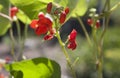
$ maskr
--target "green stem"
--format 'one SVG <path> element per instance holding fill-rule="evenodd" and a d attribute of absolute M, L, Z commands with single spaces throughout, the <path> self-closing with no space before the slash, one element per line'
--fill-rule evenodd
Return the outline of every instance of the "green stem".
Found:
<path fill-rule="evenodd" d="M 111 8 L 109 12 L 111 13 L 112 12 L 118 8 L 119 6 L 120 8 L 120 3 L 119 1 L 116 5 Z"/>
<path fill-rule="evenodd" d="M 8 19 L 8 20 L 12 22 L 12 19 L 7 15 L 0 12 L 0 16 L 1 16 Z"/>
<path fill-rule="evenodd" d="M 18 38 L 18 42 L 20 46 L 21 43 L 21 32 L 20 25 L 18 20 L 14 21 L 16 22 L 17 30 Z"/>
<path fill-rule="evenodd" d="M 22 41 L 21 50 L 21 54 L 20 55 L 24 54 L 23 53 L 25 40 L 26 40 L 27 36 L 28 27 L 27 23 L 26 23 L 24 31 L 24 36 Z"/>
<path fill-rule="evenodd" d="M 21 32 L 20 25 L 18 20 L 14 21 L 16 22 L 17 29 L 18 39 L 18 58 L 16 59 L 21 60 L 23 55 L 22 47 L 22 43 Z"/>
<path fill-rule="evenodd" d="M 62 41 L 58 30 L 56 33 L 56 36 L 62 49 L 64 54 L 66 58 L 67 63 L 70 68 L 71 71 L 74 78 L 76 78 L 76 75 L 71 63 L 71 61 L 67 52 L 65 48 L 65 45 Z"/>
<path fill-rule="evenodd" d="M 108 26 L 110 14 L 107 14 L 105 17 L 105 28 L 103 30 L 102 34 L 101 34 L 98 46 L 98 57 L 99 55 L 98 60 L 99 60 L 98 63 L 98 78 L 103 78 L 103 73 L 102 75 L 103 69 L 103 56 L 102 47 L 104 36 L 106 32 Z M 106 3 L 107 7 L 107 10 L 109 13 L 110 9 L 110 0 L 107 0 L 107 5 Z"/>
<path fill-rule="evenodd" d="M 78 15 L 76 14 L 78 20 L 81 25 L 82 28 L 84 32 L 86 37 L 89 44 L 92 45 L 89 35 L 82 21 Z"/>
<path fill-rule="evenodd" d="M 11 27 L 10 30 L 10 36 L 12 43 L 11 53 L 13 57 L 14 61 L 18 60 L 16 59 L 14 50 L 15 46 L 15 40 L 13 35 L 13 31 Z"/>

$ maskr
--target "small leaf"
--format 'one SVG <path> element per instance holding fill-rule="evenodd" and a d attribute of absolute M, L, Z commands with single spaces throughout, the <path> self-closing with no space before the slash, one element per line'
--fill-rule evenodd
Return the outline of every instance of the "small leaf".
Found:
<path fill-rule="evenodd" d="M 10 26 L 11 23 L 10 22 L 8 19 L 2 16 L 0 16 L 0 36 L 5 34 Z M 0 0 L 0 3 L 4 9 L 1 9 L 1 13 L 7 15 L 9 15 L 9 0 Z"/>
<path fill-rule="evenodd" d="M 35 59 L 20 61 L 22 62 L 16 62 L 12 64 L 8 65 L 5 66 L 7 70 L 9 70 L 11 72 L 11 76 L 12 74 L 15 78 L 19 78 L 21 77 L 17 77 L 21 74 L 22 75 L 23 73 L 23 78 L 61 78 L 61 72 L 59 64 L 58 65 L 55 61 L 45 58 L 33 58 Z"/>

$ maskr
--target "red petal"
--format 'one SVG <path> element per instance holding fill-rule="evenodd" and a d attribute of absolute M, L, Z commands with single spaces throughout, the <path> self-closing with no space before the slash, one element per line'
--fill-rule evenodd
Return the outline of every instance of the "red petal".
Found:
<path fill-rule="evenodd" d="M 96 23 L 96 28 L 99 28 L 100 26 L 100 21 L 98 19 Z"/>
<path fill-rule="evenodd" d="M 10 10 L 10 14 L 12 19 L 14 15 L 15 17 L 17 12 L 18 12 L 18 8 L 17 7 L 12 7 Z"/>
<path fill-rule="evenodd" d="M 32 20 L 31 24 L 30 25 L 31 28 L 36 29 L 38 27 L 37 22 L 38 24 L 38 20 Z"/>
<path fill-rule="evenodd" d="M 68 37 L 68 38 L 70 42 L 75 41 L 77 33 L 78 32 L 74 29 L 73 29 L 69 36 Z"/>
<path fill-rule="evenodd" d="M 53 35 L 49 35 L 51 34 L 44 36 L 44 40 L 51 40 L 53 37 Z"/>
<path fill-rule="evenodd" d="M 93 23 L 92 19 L 88 19 L 87 21 L 88 25 L 91 25 Z"/>
<path fill-rule="evenodd" d="M 50 13 L 52 8 L 52 2 L 51 2 L 47 4 L 47 12 Z"/>
<path fill-rule="evenodd" d="M 65 13 L 68 14 L 69 12 L 69 8 L 67 6 L 65 9 Z"/>
<path fill-rule="evenodd" d="M 48 18 L 45 17 L 38 20 L 38 25 L 44 25 L 49 29 L 53 28 L 52 27 L 52 21 Z"/>
<path fill-rule="evenodd" d="M 37 35 L 39 35 L 44 34 L 48 32 L 48 28 L 44 25 L 40 25 L 42 26 L 38 26 L 35 31 Z"/>
<path fill-rule="evenodd" d="M 64 23 L 66 18 L 66 13 L 63 11 L 60 15 L 60 19 L 59 20 L 60 24 Z"/>
<path fill-rule="evenodd" d="M 39 20 L 40 19 L 45 17 L 44 13 L 42 12 L 41 11 L 38 15 Z"/>
<path fill-rule="evenodd" d="M 72 50 L 76 49 L 77 45 L 75 41 L 71 42 L 70 42 L 67 47 L 69 48 L 67 49 L 72 49 Z"/>

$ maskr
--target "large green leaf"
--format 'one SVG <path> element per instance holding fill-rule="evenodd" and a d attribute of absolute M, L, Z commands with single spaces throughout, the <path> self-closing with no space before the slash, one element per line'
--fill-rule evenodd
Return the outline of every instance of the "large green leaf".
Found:
<path fill-rule="evenodd" d="M 0 15 L 0 36 L 5 34 L 8 29 L 10 26 L 10 21 L 6 18 Z M 1 9 L 1 11 L 0 11 L 2 14 L 9 15 L 9 0 L 0 0 L 0 5 L 5 9 Z"/>
<path fill-rule="evenodd" d="M 22 62 L 16 62 L 12 64 L 8 65 L 5 66 L 7 70 L 9 70 L 14 77 L 17 78 L 61 78 L 61 72 L 59 64 L 58 65 L 55 61 L 45 58 L 33 58 L 35 59 L 20 61 Z M 21 75 L 23 75 L 23 77 L 18 77 Z"/>

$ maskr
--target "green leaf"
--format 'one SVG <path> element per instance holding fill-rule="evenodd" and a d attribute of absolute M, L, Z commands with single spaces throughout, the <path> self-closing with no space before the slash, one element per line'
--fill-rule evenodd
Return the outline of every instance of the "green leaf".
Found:
<path fill-rule="evenodd" d="M 9 28 L 11 23 L 10 22 L 8 19 L 0 15 L 0 36 L 5 34 L 8 29 Z M 3 14 L 7 15 L 8 17 L 9 13 L 9 0 L 0 0 L 0 6 L 1 4 L 4 9 L 1 9 L 0 13 L 1 12 Z"/>
<path fill-rule="evenodd" d="M 0 12 L 3 8 L 3 7 L 0 3 Z"/>
<path fill-rule="evenodd" d="M 20 61 L 22 62 L 16 62 L 12 64 L 8 65 L 5 66 L 7 70 L 9 70 L 14 77 L 17 78 L 61 78 L 61 72 L 59 64 L 58 65 L 55 61 L 45 58 L 33 58 L 35 59 Z M 24 76 L 22 77 L 18 77 L 20 74 Z"/>
<path fill-rule="evenodd" d="M 69 17 L 74 16 L 72 17 L 76 17 L 76 14 L 80 16 L 83 16 L 87 10 L 88 6 L 88 2 L 85 0 L 73 0 L 75 1 L 71 0 L 54 0 L 54 1 L 65 8 L 65 7 L 69 7 L 70 8 L 70 12 L 68 16 Z"/>
<path fill-rule="evenodd" d="M 20 20 L 25 24 L 30 24 L 31 20 L 29 18 L 23 11 L 19 10 L 19 12 L 17 14 L 17 18 Z"/>
<path fill-rule="evenodd" d="M 70 9 L 71 14 L 68 15 L 76 16 L 75 15 L 76 13 L 81 16 L 83 16 L 84 15 L 86 11 L 88 6 L 87 7 L 87 3 L 86 0 L 73 0 L 75 1 L 71 0 L 10 0 L 12 4 L 16 6 L 24 12 L 31 20 L 35 18 L 37 18 L 38 13 L 41 11 L 45 12 L 46 11 L 46 7 L 47 3 L 52 2 L 53 2 L 60 5 L 64 7 L 69 7 Z"/>
<path fill-rule="evenodd" d="M 23 78 L 23 72 L 21 71 L 16 71 L 14 70 L 10 72 L 13 77 L 14 75 L 14 78 Z"/>
<path fill-rule="evenodd" d="M 73 9 L 72 16 L 75 17 L 76 17 L 76 14 L 80 16 L 82 16 L 86 13 L 88 6 L 88 2 L 85 0 L 80 0 L 76 3 L 76 7 Z"/>
<path fill-rule="evenodd" d="M 10 0 L 11 3 L 16 6 L 26 14 L 29 18 L 29 19 L 33 20 L 32 19 L 36 18 L 38 14 L 40 11 L 41 10 L 45 9 L 46 8 L 46 4 L 47 4 L 45 0 Z M 51 1 L 53 0 L 48 0 Z"/>

